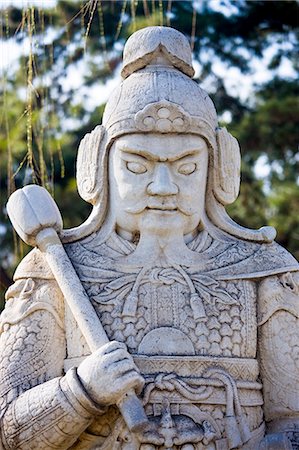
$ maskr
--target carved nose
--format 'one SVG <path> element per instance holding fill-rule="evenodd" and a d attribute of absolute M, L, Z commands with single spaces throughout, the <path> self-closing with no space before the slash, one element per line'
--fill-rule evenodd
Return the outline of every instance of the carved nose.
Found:
<path fill-rule="evenodd" d="M 156 168 L 154 175 L 153 180 L 148 186 L 147 190 L 148 194 L 153 195 L 158 195 L 163 196 L 174 195 L 178 193 L 178 189 L 177 185 L 173 183 L 169 170 L 165 164 L 159 163 Z"/>

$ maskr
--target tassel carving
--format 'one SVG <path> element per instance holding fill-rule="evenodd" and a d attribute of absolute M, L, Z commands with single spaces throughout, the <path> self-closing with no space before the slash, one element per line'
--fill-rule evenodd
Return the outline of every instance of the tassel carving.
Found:
<path fill-rule="evenodd" d="M 138 303 L 138 296 L 136 292 L 132 291 L 128 296 L 126 299 L 123 307 L 122 316 L 135 317 Z"/>
<path fill-rule="evenodd" d="M 238 425 L 235 416 L 226 416 L 225 419 L 225 429 L 229 447 L 229 449 L 233 449 L 237 448 L 242 444 L 242 440 L 240 434 Z"/>
<path fill-rule="evenodd" d="M 194 319 L 197 321 L 202 321 L 207 319 L 204 307 L 202 300 L 197 293 L 193 293 L 192 292 L 190 301 L 192 310 L 193 311 Z"/>

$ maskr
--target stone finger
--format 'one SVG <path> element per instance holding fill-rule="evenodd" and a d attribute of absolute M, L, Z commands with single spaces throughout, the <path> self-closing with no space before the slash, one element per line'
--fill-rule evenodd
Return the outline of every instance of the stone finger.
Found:
<path fill-rule="evenodd" d="M 138 370 L 135 364 L 131 361 L 127 359 L 123 359 L 121 360 L 115 361 L 110 364 L 107 368 L 108 371 L 113 372 L 118 372 L 120 377 L 121 376 L 125 374 L 130 371 L 132 371 L 138 373 Z"/>
<path fill-rule="evenodd" d="M 122 360 L 126 360 L 125 359 L 132 362 L 132 364 L 134 364 L 133 359 L 129 353 L 126 350 L 122 349 L 117 349 L 103 356 L 106 364 L 108 364 Z"/>
<path fill-rule="evenodd" d="M 106 344 L 102 347 L 100 348 L 104 350 L 104 354 L 107 355 L 119 349 L 126 350 L 127 350 L 127 348 L 125 344 L 117 341 L 112 341 Z"/>

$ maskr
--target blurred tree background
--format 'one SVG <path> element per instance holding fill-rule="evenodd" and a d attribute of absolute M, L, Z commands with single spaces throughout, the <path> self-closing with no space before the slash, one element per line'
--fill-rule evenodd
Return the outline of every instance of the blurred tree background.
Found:
<path fill-rule="evenodd" d="M 298 123 L 299 119 L 298 84 L 298 26 L 299 4 L 295 1 L 202 0 L 198 1 L 144 0 L 98 0 L 80 1 L 52 0 L 27 4 L 3 2 L 1 8 L 1 42 L 4 50 L 12 48 L 16 56 L 10 65 L 3 65 L 1 78 L 0 181 L 1 202 L 0 237 L 0 267 L 2 292 L 9 286 L 15 266 L 29 249 L 20 241 L 12 230 L 5 209 L 7 198 L 15 189 L 29 183 L 35 183 L 45 186 L 55 198 L 62 212 L 65 228 L 80 224 L 88 216 L 89 208 L 78 196 L 74 177 L 76 153 L 81 138 L 101 121 L 107 90 L 119 75 L 124 42 L 133 31 L 146 26 L 164 25 L 176 28 L 188 37 L 192 46 L 197 80 L 208 92 L 215 103 L 222 125 L 226 126 L 239 140 L 243 158 L 241 192 L 238 200 L 230 207 L 229 214 L 240 224 L 255 228 L 268 224 L 276 227 L 278 232 L 277 241 L 299 258 L 299 186 Z M 256 69 L 261 61 L 270 76 L 257 78 Z M 229 82 L 232 74 L 236 74 L 235 84 Z M 255 81 L 249 89 L 247 85 L 250 79 Z M 282 70 L 287 64 L 288 76 Z"/>

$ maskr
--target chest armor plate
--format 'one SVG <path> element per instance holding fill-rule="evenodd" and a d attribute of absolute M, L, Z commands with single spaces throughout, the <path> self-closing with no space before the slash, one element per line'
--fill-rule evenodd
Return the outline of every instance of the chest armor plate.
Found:
<path fill-rule="evenodd" d="M 126 343 L 131 354 L 144 355 L 188 355 L 236 357 L 254 358 L 256 351 L 256 336 L 257 332 L 256 317 L 256 294 L 255 283 L 247 280 L 227 281 L 218 282 L 217 290 L 228 293 L 227 299 L 219 298 L 217 291 L 209 290 L 209 296 L 202 300 L 204 311 L 204 317 L 196 317 L 191 303 L 189 286 L 175 279 L 175 273 L 170 276 L 155 276 L 154 279 L 145 278 L 139 287 L 137 301 L 134 315 L 127 315 L 124 310 L 128 297 L 120 299 L 117 292 L 108 301 L 102 302 L 101 295 L 105 290 L 105 285 L 98 283 L 85 283 L 85 287 L 104 327 L 110 339 Z M 73 325 L 72 315 L 67 310 L 68 357 L 75 358 L 88 353 L 84 339 Z"/>
<path fill-rule="evenodd" d="M 261 385 L 258 381 L 259 370 L 256 358 L 257 337 L 256 296 L 256 283 L 248 279 L 225 280 L 219 273 L 214 275 L 208 263 L 199 270 L 177 266 L 167 267 L 141 268 L 140 272 L 118 265 L 101 264 L 96 254 L 97 259 L 89 271 L 80 256 L 80 266 L 78 272 L 83 274 L 82 281 L 90 299 L 109 338 L 125 343 L 145 379 L 145 387 L 142 395 L 145 410 L 153 426 L 153 431 L 139 441 L 129 434 L 115 411 L 104 416 L 91 425 L 88 436 L 81 436 L 84 442 L 80 448 L 138 450 L 147 448 L 159 450 L 163 448 L 212 450 L 240 448 L 245 449 L 256 448 L 264 432 Z M 78 364 L 89 351 L 68 309 L 66 315 L 66 328 L 68 357 L 65 368 Z M 240 258 L 240 253 L 231 252 L 227 257 L 234 260 Z M 88 446 L 88 439 L 94 440 L 94 445 Z M 217 265 L 217 259 L 213 259 L 213 266 Z M 219 263 L 223 264 L 223 253 Z M 90 253 L 86 255 L 90 262 Z M 103 255 L 105 249 L 100 249 Z"/>

